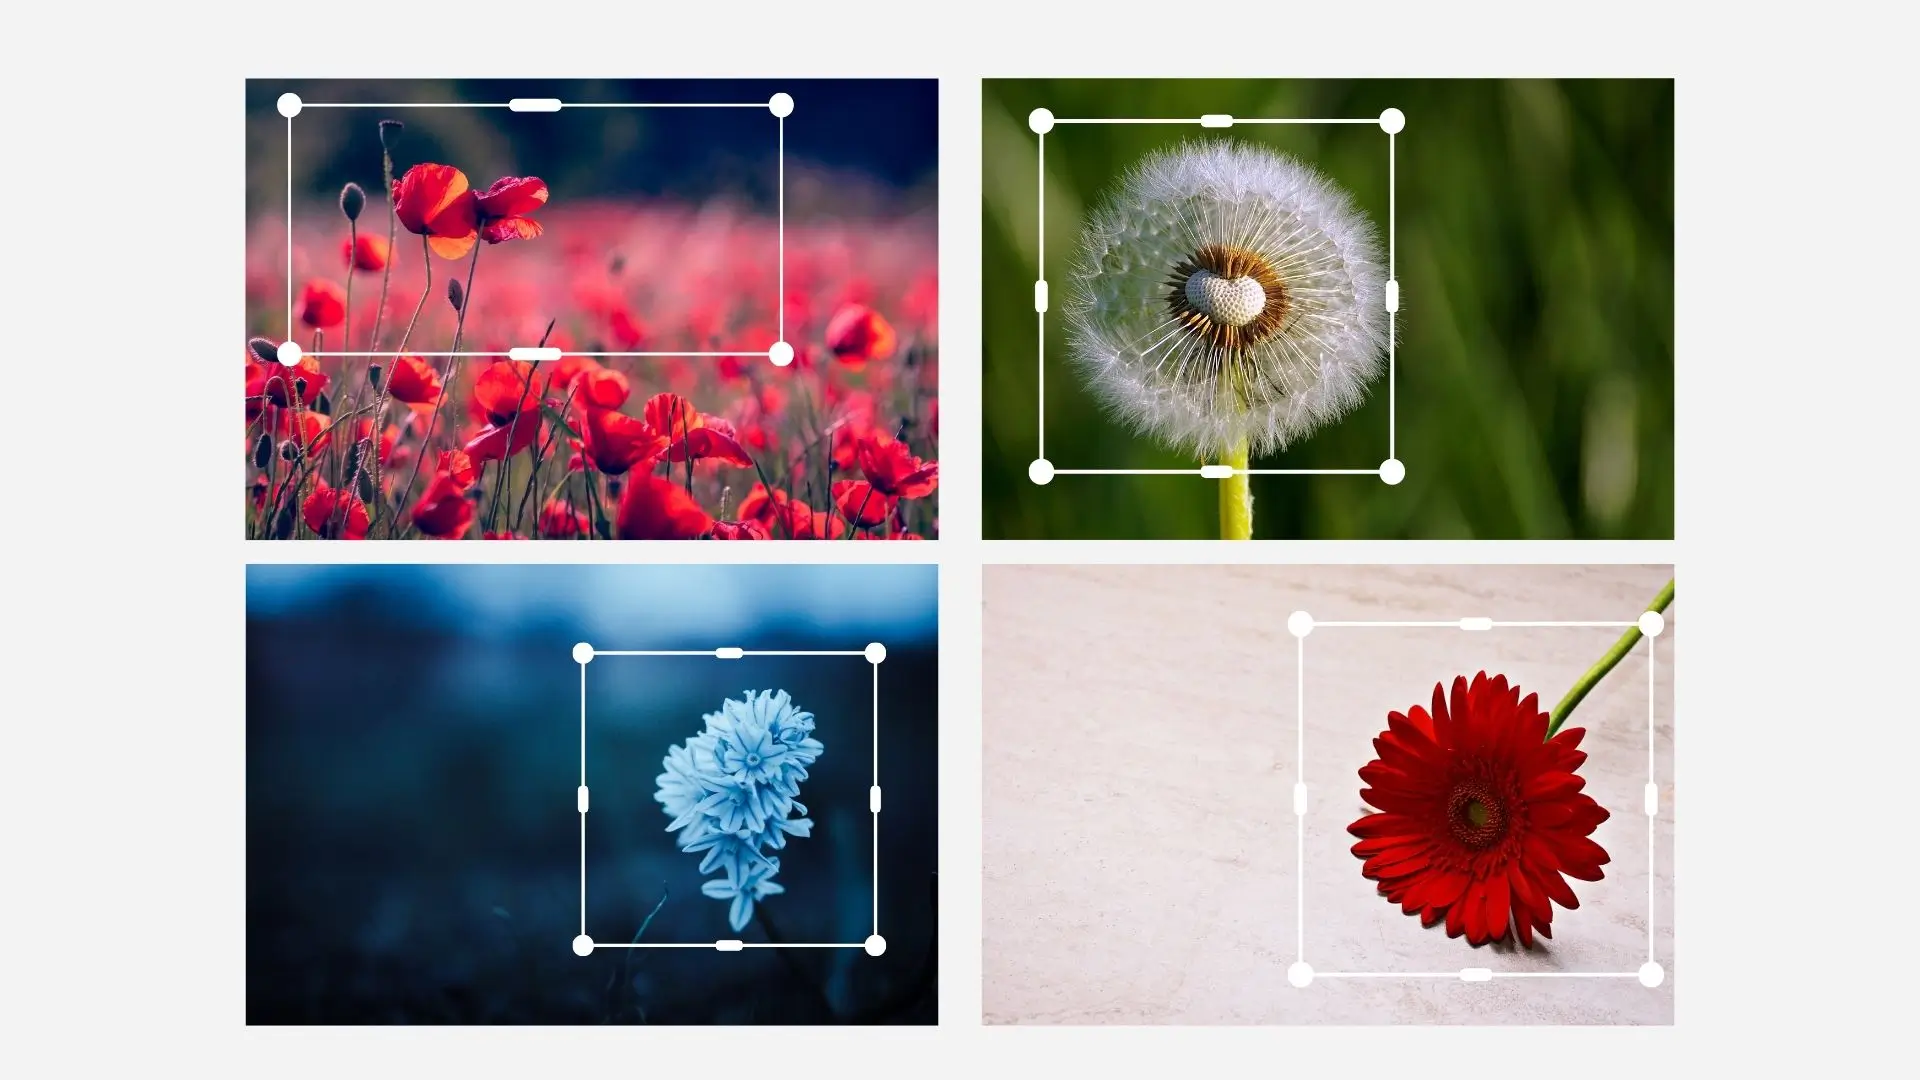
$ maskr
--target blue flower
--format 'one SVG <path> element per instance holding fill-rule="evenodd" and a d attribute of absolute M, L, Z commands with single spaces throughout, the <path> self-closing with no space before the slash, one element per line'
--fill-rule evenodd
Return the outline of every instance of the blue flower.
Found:
<path fill-rule="evenodd" d="M 702 890 L 709 897 L 730 901 L 729 922 L 737 933 L 751 920 L 754 903 L 785 890 L 772 880 L 780 863 L 764 851 L 784 849 L 788 836 L 808 837 L 812 823 L 796 795 L 824 746 L 811 736 L 815 726 L 812 714 L 795 707 L 787 691 L 748 691 L 741 700 L 725 699 L 719 712 L 705 715 L 706 729 L 667 752 L 655 797 L 662 805 L 681 851 L 702 853 L 701 874 L 724 870 L 725 877 L 704 882 Z"/>

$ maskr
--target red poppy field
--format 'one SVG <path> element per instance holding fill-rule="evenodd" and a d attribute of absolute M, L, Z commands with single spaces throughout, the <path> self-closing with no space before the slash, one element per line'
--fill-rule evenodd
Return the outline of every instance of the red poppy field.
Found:
<path fill-rule="evenodd" d="M 781 191 L 786 223 L 747 200 L 592 190 L 590 185 L 542 178 L 536 153 L 515 153 L 515 173 L 497 176 L 447 152 L 447 140 L 414 137 L 421 110 L 354 108 L 349 118 L 364 153 L 340 155 L 338 191 L 295 186 L 291 211 L 266 199 L 249 217 L 245 367 L 245 528 L 249 539 L 921 539 L 938 535 L 937 231 L 931 213 L 889 205 L 828 205 L 835 181 L 790 158 L 781 177 L 786 189 L 820 193 L 799 213 Z"/>

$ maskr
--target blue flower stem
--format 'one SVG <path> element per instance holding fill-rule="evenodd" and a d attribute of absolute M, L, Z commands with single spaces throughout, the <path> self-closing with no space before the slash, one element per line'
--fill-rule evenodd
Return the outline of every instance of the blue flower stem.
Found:
<path fill-rule="evenodd" d="M 1574 685 L 1553 710 L 1546 735 L 1549 740 L 1556 735 L 1571 713 L 1587 695 L 1632 649 L 1642 636 L 1637 625 L 1628 629 L 1601 658 Z M 1674 599 L 1675 591 L 1674 580 L 1670 579 L 1646 610 L 1654 612 L 1664 612 Z"/>

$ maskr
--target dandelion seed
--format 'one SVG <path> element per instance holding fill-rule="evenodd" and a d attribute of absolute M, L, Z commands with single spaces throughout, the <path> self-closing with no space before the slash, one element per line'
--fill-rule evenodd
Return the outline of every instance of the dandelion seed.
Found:
<path fill-rule="evenodd" d="M 740 698 L 723 701 L 720 711 L 705 715 L 706 729 L 667 752 L 655 799 L 661 803 L 682 851 L 702 854 L 701 874 L 724 871 L 724 877 L 704 882 L 702 892 L 709 897 L 729 902 L 729 924 L 737 934 L 750 922 L 755 903 L 785 891 L 774 879 L 780 861 L 764 852 L 784 848 L 788 836 L 808 837 L 812 826 L 805 806 L 796 800 L 802 782 L 825 746 L 813 737 L 814 715 L 795 707 L 787 691 L 748 691 Z"/>
<path fill-rule="evenodd" d="M 1387 340 L 1383 269 L 1373 227 L 1343 191 L 1310 167 L 1273 151 L 1232 142 L 1198 142 L 1147 156 L 1089 218 L 1071 280 L 1067 314 L 1075 364 L 1114 415 L 1137 431 L 1206 460 L 1281 450 L 1356 407 L 1380 369 Z"/>

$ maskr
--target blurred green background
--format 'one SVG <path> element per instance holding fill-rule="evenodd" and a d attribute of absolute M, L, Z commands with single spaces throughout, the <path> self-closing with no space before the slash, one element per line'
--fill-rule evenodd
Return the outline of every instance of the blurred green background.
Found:
<path fill-rule="evenodd" d="M 1026 116 L 1040 106 L 1060 117 L 1370 117 L 1396 106 L 1408 119 L 1397 139 L 1398 456 L 1408 471 L 1398 487 L 1368 476 L 1254 477 L 1256 535 L 1263 538 L 1666 538 L 1673 537 L 1673 83 L 1669 80 L 1059 80 L 985 80 L 983 90 L 984 536 L 998 538 L 1203 538 L 1217 536 L 1218 483 L 1193 476 L 1060 476 L 1042 488 L 1027 479 L 1037 438 L 1036 329 L 1032 298 L 1037 253 L 1036 142 Z M 1195 468 L 1198 464 L 1112 423 L 1072 373 L 1060 311 L 1084 213 L 1145 152 L 1191 139 L 1230 134 L 1174 125 L 1059 125 L 1046 137 L 1046 273 L 1056 296 L 1047 320 L 1047 457 L 1057 468 Z M 1230 137 L 1271 146 L 1313 165 L 1342 185 L 1377 225 L 1385 248 L 1389 191 L 1387 137 L 1373 125 L 1274 125 L 1233 128 Z M 1388 456 L 1388 386 L 1384 373 L 1361 409 L 1255 468 L 1373 468 Z"/>

